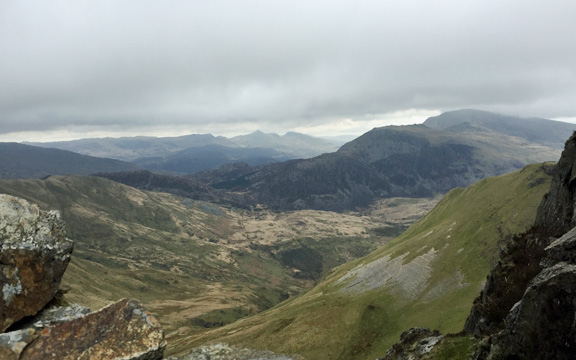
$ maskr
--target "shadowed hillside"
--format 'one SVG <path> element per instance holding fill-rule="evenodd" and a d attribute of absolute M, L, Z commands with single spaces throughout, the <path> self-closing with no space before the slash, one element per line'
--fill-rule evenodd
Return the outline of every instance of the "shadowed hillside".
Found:
<path fill-rule="evenodd" d="M 112 172 L 119 171 L 138 170 L 137 166 L 132 164 L 116 160 L 100 158 L 90 156 L 82 155 L 69 151 L 54 149 L 48 149 L 15 143 L 0 143 L 0 178 L 16 179 L 41 178 L 50 175 L 82 174 L 87 175 L 99 172 Z"/>
<path fill-rule="evenodd" d="M 322 155 L 311 159 L 297 160 L 255 168 L 233 169 L 228 173 L 222 170 L 198 174 L 195 178 L 217 188 L 250 195 L 255 201 L 275 209 L 320 209 L 338 211 L 368 206 L 376 199 L 399 196 L 406 197 L 424 197 L 444 193 L 456 187 L 464 187 L 486 177 L 507 173 L 532 163 L 558 159 L 559 150 L 528 142 L 523 139 L 502 134 L 486 129 L 475 129 L 456 132 L 432 129 L 423 125 L 391 126 L 374 129 L 341 147 L 337 152 Z"/>

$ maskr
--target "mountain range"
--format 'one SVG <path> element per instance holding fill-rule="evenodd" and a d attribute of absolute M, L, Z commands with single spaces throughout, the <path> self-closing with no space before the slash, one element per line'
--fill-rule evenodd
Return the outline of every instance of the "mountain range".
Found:
<path fill-rule="evenodd" d="M 543 119 L 528 119 L 523 130 L 521 119 L 474 110 L 460 110 L 429 119 L 422 125 L 377 127 L 333 152 L 313 157 L 253 166 L 245 162 L 234 162 L 187 176 L 176 176 L 139 169 L 131 163 L 18 144 L 1 144 L 0 168 L 4 174 L 35 174 L 43 179 L 0 179 L 0 192 L 27 199 L 46 210 L 58 209 L 76 246 L 62 285 L 67 300 L 95 308 L 124 297 L 137 297 L 164 323 L 169 343 L 167 353 L 187 360 L 194 347 L 217 343 L 296 354 L 312 359 L 391 359 L 413 357 L 417 359 L 512 359 L 536 354 L 541 359 L 571 359 L 573 320 L 576 271 L 573 251 L 576 234 L 567 231 L 574 226 L 574 167 L 576 163 L 576 137 L 570 137 L 558 165 L 542 161 L 559 159 L 561 134 L 572 135 L 574 125 Z M 204 149 L 220 149 L 227 145 L 206 143 L 193 149 L 169 150 L 159 157 L 163 163 L 201 154 Z M 59 173 L 98 172 L 98 176 L 52 175 Z M 423 327 L 453 334 L 444 337 Z"/>
<path fill-rule="evenodd" d="M 294 132 L 289 132 L 282 136 L 272 133 L 267 134 L 259 131 L 249 134 L 229 138 L 207 134 L 195 134 L 177 137 L 147 137 L 97 138 L 68 141 L 40 143 L 28 143 L 28 145 L 50 148 L 56 148 L 76 152 L 81 154 L 130 162 L 150 170 L 177 173 L 193 173 L 201 170 L 217 168 L 227 163 L 242 161 L 252 165 L 266 164 L 298 158 L 309 158 L 327 152 L 335 151 L 338 147 L 337 143 Z"/>
<path fill-rule="evenodd" d="M 43 146 L 56 146 L 94 155 L 104 155 L 131 160 L 132 164 L 115 163 L 108 167 L 90 165 L 89 158 L 82 158 L 83 164 L 77 165 L 72 161 L 42 161 L 43 171 L 28 172 L 13 165 L 10 158 L 20 158 L 19 164 L 36 164 L 36 155 L 29 161 L 19 152 L 0 160 L 0 168 L 4 169 L 5 177 L 39 177 L 51 174 L 70 174 L 75 167 L 81 175 L 94 173 L 143 189 L 153 189 L 149 184 L 141 184 L 142 173 L 129 171 L 143 168 L 166 175 L 180 174 L 181 178 L 157 180 L 163 183 L 162 190 L 183 195 L 181 183 L 202 184 L 205 199 L 243 207 L 262 205 L 277 210 L 311 209 L 341 211 L 366 207 L 377 199 L 399 196 L 408 197 L 427 197 L 445 193 L 454 187 L 464 187 L 486 177 L 508 173 L 531 163 L 556 160 L 562 148 L 561 139 L 569 137 L 576 125 L 543 119 L 531 118 L 526 119 L 475 110 L 458 110 L 430 118 L 420 125 L 390 126 L 376 128 L 345 144 L 336 151 L 305 159 L 291 159 L 299 155 L 311 155 L 334 146 L 322 140 L 295 133 L 288 133 L 283 136 L 258 132 L 229 139 L 210 135 L 193 135 L 171 138 L 152 138 L 144 137 L 113 139 L 88 139 L 65 142 L 39 144 Z M 165 184 L 172 184 L 177 187 L 173 189 Z M 147 179 L 157 176 L 149 173 Z"/>
<path fill-rule="evenodd" d="M 576 127 L 572 124 L 542 119 L 530 119 L 530 127 L 533 131 L 523 131 L 521 119 L 473 110 L 463 110 L 428 119 L 423 125 L 391 126 L 376 128 L 345 144 L 337 152 L 320 155 L 314 158 L 294 160 L 258 167 L 245 167 L 240 173 L 236 167 L 228 174 L 222 169 L 195 174 L 194 178 L 215 188 L 251 194 L 255 201 L 273 208 L 286 210 L 307 208 L 340 211 L 369 205 L 374 199 L 398 196 L 423 197 L 446 192 L 455 187 L 464 187 L 484 178 L 511 172 L 531 163 L 556 160 L 560 154 L 561 147 L 555 134 L 562 133 L 566 139 Z M 543 134 L 539 138 L 534 133 L 536 128 Z"/>

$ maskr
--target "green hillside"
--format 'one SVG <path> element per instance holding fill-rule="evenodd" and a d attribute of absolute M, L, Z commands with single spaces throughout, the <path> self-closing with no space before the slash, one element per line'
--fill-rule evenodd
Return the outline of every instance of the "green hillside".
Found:
<path fill-rule="evenodd" d="M 551 164 L 535 164 L 510 174 L 485 179 L 465 189 L 457 188 L 448 193 L 433 210 L 399 237 L 367 256 L 335 269 L 317 286 L 305 294 L 287 301 L 266 312 L 244 319 L 225 327 L 200 335 L 183 337 L 172 346 L 181 353 L 186 353 L 190 348 L 209 342 L 224 342 L 248 347 L 268 349 L 280 353 L 297 353 L 309 359 L 373 359 L 383 355 L 405 330 L 412 327 L 428 327 L 448 334 L 460 331 L 469 312 L 472 302 L 479 292 L 488 273 L 498 257 L 498 249 L 515 233 L 522 232 L 533 223 L 537 208 L 550 183 Z"/>
<path fill-rule="evenodd" d="M 42 180 L 0 180 L 0 192 L 17 196 L 38 204 L 43 209 L 59 209 L 67 225 L 68 237 L 75 241 L 74 255 L 61 283 L 68 300 L 96 309 L 124 297 L 139 299 L 156 315 L 166 330 L 171 350 L 172 339 L 203 332 L 268 308 L 311 287 L 333 267 L 368 254 L 425 213 L 438 200 L 393 199 L 363 213 L 340 214 L 318 211 L 275 213 L 263 210 L 251 211 L 223 207 L 209 203 L 157 192 L 143 191 L 102 178 L 86 176 L 52 176 Z"/>

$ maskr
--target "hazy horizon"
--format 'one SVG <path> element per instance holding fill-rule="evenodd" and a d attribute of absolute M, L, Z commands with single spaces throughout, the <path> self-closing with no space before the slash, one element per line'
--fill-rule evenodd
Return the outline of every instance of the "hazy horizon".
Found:
<path fill-rule="evenodd" d="M 160 138 L 165 137 L 178 137 L 190 135 L 212 135 L 216 137 L 221 137 L 231 138 L 237 136 L 248 135 L 255 132 L 259 132 L 284 136 L 288 133 L 293 132 L 322 139 L 328 139 L 347 138 L 350 140 L 362 135 L 376 127 L 382 127 L 377 125 L 378 121 L 373 121 L 374 126 L 368 127 L 364 130 L 355 132 L 332 134 L 324 134 L 321 132 L 314 132 L 310 133 L 294 130 L 285 130 L 284 132 L 268 131 L 257 129 L 247 132 L 216 133 L 210 132 L 191 132 L 187 133 L 177 132 L 173 132 L 132 133 L 128 132 L 112 133 L 106 133 L 96 132 L 86 136 L 82 136 L 76 133 L 71 134 L 64 131 L 59 133 L 49 132 L 46 134 L 40 132 L 36 135 L 30 132 L 21 133 L 24 139 L 16 140 L 9 138 L 15 135 L 11 134 L 7 136 L 0 134 L 0 142 L 39 143 L 82 140 L 80 139 L 105 138 L 144 137 Z M 415 122 L 410 122 L 415 118 L 406 118 L 391 122 L 381 126 L 398 126 L 422 124 L 428 117 Z M 576 118 L 572 119 L 546 119 L 550 120 L 576 124 Z M 432 114 L 429 116 L 436 116 L 441 114 Z"/>
<path fill-rule="evenodd" d="M 248 0 L 244 2 L 179 0 L 167 2 L 140 0 L 84 2 L 70 1 L 8 0 L 0 3 L 0 141 L 45 141 L 110 136 L 172 136 L 195 133 L 229 136 L 257 131 L 280 133 L 294 131 L 314 136 L 359 135 L 375 127 L 417 123 L 446 111 L 473 108 L 517 116 L 576 121 L 576 42 L 571 40 L 576 2 L 565 0 L 527 3 L 517 0 L 495 2 L 443 0 L 432 3 L 417 1 L 298 1 L 284 2 Z"/>

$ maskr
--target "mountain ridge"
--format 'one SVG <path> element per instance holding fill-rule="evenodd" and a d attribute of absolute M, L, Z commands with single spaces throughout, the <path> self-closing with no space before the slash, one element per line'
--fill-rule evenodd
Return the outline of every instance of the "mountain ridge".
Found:
<path fill-rule="evenodd" d="M 145 136 L 114 138 L 91 138 L 67 141 L 39 143 L 35 142 L 26 144 L 42 147 L 53 147 L 76 152 L 87 155 L 116 159 L 126 161 L 134 161 L 140 158 L 163 158 L 187 149 L 212 145 L 218 145 L 232 149 L 237 148 L 261 148 L 269 152 L 274 151 L 290 158 L 299 158 L 316 156 L 324 152 L 334 151 L 338 148 L 331 143 L 322 139 L 294 132 L 289 132 L 282 136 L 274 133 L 265 133 L 260 130 L 249 134 L 228 138 L 221 136 L 215 136 L 211 134 L 193 134 L 174 137 L 153 137 Z"/>
<path fill-rule="evenodd" d="M 391 126 L 376 128 L 342 146 L 337 152 L 325 154 L 310 159 L 292 160 L 280 163 L 231 172 L 229 177 L 225 171 L 205 172 L 191 176 L 216 188 L 251 194 L 257 202 L 278 210 L 302 209 L 306 208 L 339 211 L 367 206 L 375 199 L 398 196 L 423 197 L 446 192 L 456 187 L 465 187 L 485 177 L 503 174 L 521 168 L 527 164 L 557 159 L 560 151 L 538 144 L 530 143 L 521 138 L 500 134 L 486 128 L 479 132 L 468 129 L 458 132 L 434 129 L 421 125 Z M 216 175 L 213 181 L 210 174 Z"/>

